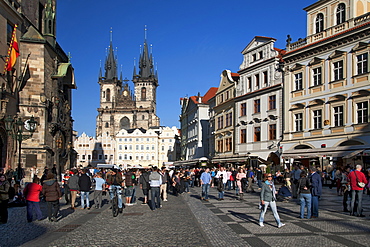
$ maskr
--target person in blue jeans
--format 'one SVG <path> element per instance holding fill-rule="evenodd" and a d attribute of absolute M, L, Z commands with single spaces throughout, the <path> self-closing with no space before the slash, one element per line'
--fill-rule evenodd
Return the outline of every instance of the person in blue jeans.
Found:
<path fill-rule="evenodd" d="M 209 168 L 205 168 L 207 169 L 202 173 L 200 177 L 200 181 L 202 186 L 202 193 L 201 200 L 203 200 L 208 201 L 209 187 L 210 189 L 211 176 L 209 172 L 210 170 Z"/>
<path fill-rule="evenodd" d="M 300 203 L 300 218 L 304 218 L 305 207 L 306 209 L 307 207 L 307 219 L 311 219 L 311 202 L 312 198 L 310 188 L 311 190 L 311 184 L 310 179 L 307 178 L 307 174 L 305 170 L 300 173 L 300 178 L 298 181 L 298 189 L 297 194 L 299 195 Z"/>

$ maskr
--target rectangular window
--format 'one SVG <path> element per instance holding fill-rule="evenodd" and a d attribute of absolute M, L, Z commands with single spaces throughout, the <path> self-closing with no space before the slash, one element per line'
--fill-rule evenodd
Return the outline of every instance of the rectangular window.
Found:
<path fill-rule="evenodd" d="M 259 127 L 255 127 L 254 130 L 254 141 L 257 142 L 261 141 L 261 128 Z"/>
<path fill-rule="evenodd" d="M 221 117 L 218 117 L 218 129 L 222 129 L 223 127 L 223 116 L 219 116 Z"/>
<path fill-rule="evenodd" d="M 273 96 L 269 96 L 269 110 L 277 109 L 276 108 L 276 95 L 271 95 Z"/>
<path fill-rule="evenodd" d="M 240 143 L 246 143 L 246 129 L 241 129 Z"/>
<path fill-rule="evenodd" d="M 248 90 L 251 91 L 252 89 L 252 77 L 248 77 L 247 79 L 248 83 Z"/>
<path fill-rule="evenodd" d="M 232 125 L 232 113 L 228 113 L 227 115 L 226 113 L 226 125 L 225 126 L 227 127 Z"/>
<path fill-rule="evenodd" d="M 314 110 L 313 113 L 313 128 L 316 129 L 321 129 L 322 127 L 322 110 Z"/>
<path fill-rule="evenodd" d="M 253 54 L 252 57 L 252 62 L 256 61 L 257 59 L 257 54 Z"/>
<path fill-rule="evenodd" d="M 274 140 L 278 139 L 276 137 L 276 124 L 272 124 L 270 125 L 269 126 L 269 140 Z"/>
<path fill-rule="evenodd" d="M 256 89 L 259 89 L 260 87 L 260 79 L 259 74 L 256 74 L 255 77 Z"/>
<path fill-rule="evenodd" d="M 136 150 L 139 150 L 139 145 L 136 145 Z"/>
<path fill-rule="evenodd" d="M 295 74 L 295 90 L 298 91 L 296 90 L 301 90 L 303 89 L 302 76 L 302 72 L 300 73 Z"/>
<path fill-rule="evenodd" d="M 98 156 L 99 161 L 100 160 L 102 160 L 102 155 L 100 153 Z"/>
<path fill-rule="evenodd" d="M 262 59 L 263 57 L 263 52 L 261 50 L 259 53 L 259 59 Z"/>
<path fill-rule="evenodd" d="M 357 58 L 357 74 L 361 74 L 369 72 L 368 71 L 368 53 L 363 53 L 365 54 L 358 55 Z"/>
<path fill-rule="evenodd" d="M 144 150 L 144 145 L 141 145 L 141 150 Z"/>
<path fill-rule="evenodd" d="M 242 103 L 241 106 L 241 107 L 240 111 L 241 109 L 240 114 L 241 116 L 245 116 L 246 114 L 246 103 Z"/>
<path fill-rule="evenodd" d="M 263 72 L 264 84 L 266 86 L 268 86 L 268 72 L 266 71 Z"/>
<path fill-rule="evenodd" d="M 254 113 L 259 113 L 260 111 L 260 99 L 256 99 L 258 100 L 254 100 Z"/>
<path fill-rule="evenodd" d="M 357 123 L 367 123 L 368 121 L 368 102 L 360 102 L 362 103 L 357 103 Z"/>
<path fill-rule="evenodd" d="M 132 150 L 132 145 L 129 145 L 129 150 Z"/>
<path fill-rule="evenodd" d="M 302 131 L 303 129 L 303 113 L 297 113 L 299 114 L 294 114 L 295 120 L 295 131 Z"/>
<path fill-rule="evenodd" d="M 82 160 L 85 160 L 86 155 L 82 155 Z"/>
<path fill-rule="evenodd" d="M 343 126 L 344 122 L 343 119 L 344 115 L 343 110 L 343 106 L 338 106 L 333 108 L 334 112 L 334 126 Z"/>
<path fill-rule="evenodd" d="M 227 91 L 226 94 L 226 100 L 230 99 L 229 98 L 229 91 Z"/>
<path fill-rule="evenodd" d="M 314 69 L 313 70 L 313 86 L 321 85 L 322 83 L 322 71 L 321 67 L 319 67 Z"/>
<path fill-rule="evenodd" d="M 343 79 L 343 61 L 337 61 L 339 62 L 335 62 L 333 63 L 334 71 L 333 69 L 334 75 L 334 81 Z"/>
<path fill-rule="evenodd" d="M 219 140 L 218 142 L 217 140 L 217 148 L 218 152 L 223 152 L 223 140 Z"/>
<path fill-rule="evenodd" d="M 232 138 L 228 138 L 225 140 L 225 144 L 226 148 L 225 146 L 226 150 L 225 151 L 227 152 L 232 151 Z"/>

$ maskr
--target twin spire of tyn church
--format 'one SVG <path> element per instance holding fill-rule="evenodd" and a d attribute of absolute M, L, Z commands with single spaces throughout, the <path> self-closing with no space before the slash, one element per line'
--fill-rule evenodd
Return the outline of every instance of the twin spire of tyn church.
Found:
<path fill-rule="evenodd" d="M 154 63 L 152 53 L 149 49 L 146 38 L 146 26 L 145 28 L 145 36 L 143 48 L 141 51 L 139 62 L 139 74 L 136 73 L 136 65 L 134 65 L 133 78 L 157 78 L 157 73 L 154 68 Z M 111 32 L 111 38 L 110 42 L 109 51 L 105 63 L 105 80 L 111 80 L 118 79 L 117 68 L 117 59 L 114 54 L 114 51 L 112 41 L 112 30 Z M 98 76 L 101 78 L 101 68 Z"/>

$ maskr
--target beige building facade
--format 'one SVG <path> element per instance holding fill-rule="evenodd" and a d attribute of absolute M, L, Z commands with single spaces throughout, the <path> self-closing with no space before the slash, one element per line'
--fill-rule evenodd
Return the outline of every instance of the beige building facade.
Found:
<path fill-rule="evenodd" d="M 283 155 L 284 161 L 288 166 L 296 162 L 305 165 L 321 165 L 323 169 L 328 165 L 344 166 L 349 164 L 362 163 L 369 164 L 367 157 L 370 147 L 369 108 L 370 91 L 369 78 L 370 20 L 370 1 L 358 0 L 321 0 L 305 8 L 307 15 L 307 37 L 291 44 L 290 37 L 287 41 L 286 53 L 283 58 L 285 62 L 284 93 L 284 126 Z"/>

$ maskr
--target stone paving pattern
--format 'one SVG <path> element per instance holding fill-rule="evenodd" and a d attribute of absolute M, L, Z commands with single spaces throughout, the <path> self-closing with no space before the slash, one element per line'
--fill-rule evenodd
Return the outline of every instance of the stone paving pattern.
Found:
<path fill-rule="evenodd" d="M 324 187 L 320 206 L 319 219 L 299 219 L 299 206 L 296 199 L 286 203 L 278 202 L 278 211 L 285 226 L 278 229 L 270 209 L 265 215 L 265 227 L 260 227 L 258 223 L 259 211 L 258 207 L 259 199 L 259 193 L 247 193 L 244 197 L 244 201 L 238 201 L 233 190 L 225 192 L 225 201 L 218 201 L 216 197 L 218 192 L 215 188 L 211 188 L 209 202 L 201 201 L 200 196 L 201 189 L 196 187 L 191 189 L 191 193 L 185 193 L 177 197 L 169 195 L 168 202 L 162 202 L 163 207 L 155 211 L 151 211 L 147 205 L 140 205 L 141 201 L 136 205 L 126 207 L 123 214 L 113 219 L 109 205 L 105 205 L 103 209 L 79 210 L 72 211 L 62 201 L 61 216 L 56 223 L 45 220 L 26 223 L 26 207 L 9 208 L 9 223 L 0 226 L 0 246 L 127 246 L 286 246 L 290 245 L 301 246 L 370 246 L 370 196 L 364 195 L 363 202 L 365 218 L 354 217 L 342 211 L 342 197 L 336 195 L 336 190 Z M 46 215 L 46 205 L 42 204 L 44 215 Z M 142 197 L 139 189 L 138 198 Z"/>

